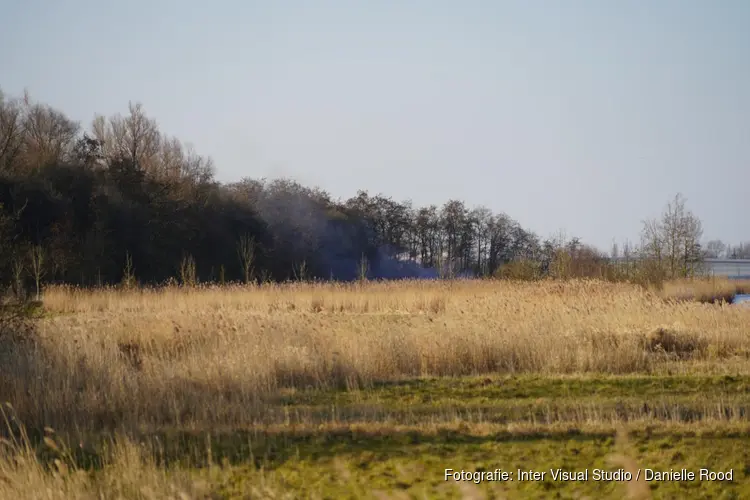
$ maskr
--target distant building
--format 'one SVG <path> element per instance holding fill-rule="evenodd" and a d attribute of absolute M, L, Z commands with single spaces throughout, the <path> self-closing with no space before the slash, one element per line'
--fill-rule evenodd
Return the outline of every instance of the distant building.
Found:
<path fill-rule="evenodd" d="M 718 277 L 726 277 L 732 279 L 750 279 L 750 259 L 734 259 L 712 258 L 704 259 L 704 269 L 706 274 Z M 628 262 L 622 257 L 615 259 L 611 259 L 618 263 L 623 263 Z M 635 263 L 638 259 L 634 257 L 627 260 Z"/>
<path fill-rule="evenodd" d="M 733 279 L 750 279 L 750 259 L 725 259 L 712 258 L 708 259 L 705 259 L 706 270 L 708 274 L 719 277 L 727 277 Z"/>

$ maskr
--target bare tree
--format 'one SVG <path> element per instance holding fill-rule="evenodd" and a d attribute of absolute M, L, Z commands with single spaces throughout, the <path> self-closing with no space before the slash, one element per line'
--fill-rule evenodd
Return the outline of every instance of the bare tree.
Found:
<path fill-rule="evenodd" d="M 633 273 L 633 268 L 636 263 L 634 261 L 637 256 L 638 251 L 633 246 L 630 241 L 626 239 L 623 244 L 622 253 L 622 267 L 624 270 L 626 279 L 630 279 Z"/>
<path fill-rule="evenodd" d="M 168 179 L 173 180 L 181 179 L 183 173 L 182 169 L 185 162 L 183 145 L 177 137 L 170 137 L 163 135 L 160 145 L 159 160 L 161 173 Z"/>
<path fill-rule="evenodd" d="M 462 241 L 462 236 L 467 225 L 468 211 L 462 201 L 458 200 L 450 200 L 442 207 L 441 214 L 442 229 L 445 235 L 446 248 L 447 254 L 445 263 L 448 267 L 447 273 L 449 278 L 453 276 L 456 269 L 461 263 L 460 261 L 464 254 L 463 249 L 465 241 Z"/>
<path fill-rule="evenodd" d="M 237 251 L 241 266 L 242 266 L 244 280 L 246 284 L 249 284 L 253 276 L 253 265 L 255 258 L 255 240 L 247 234 L 243 234 L 240 238 L 237 245 Z"/>
<path fill-rule="evenodd" d="M 750 242 L 745 242 L 731 247 L 727 249 L 727 254 L 728 258 L 735 259 L 750 259 Z"/>
<path fill-rule="evenodd" d="M 620 252 L 619 247 L 616 241 L 613 238 L 613 240 L 610 252 L 610 257 L 615 261 L 619 259 L 620 257 Z"/>
<path fill-rule="evenodd" d="M 182 175 L 195 183 L 205 183 L 210 181 L 213 177 L 215 168 L 214 167 L 213 160 L 209 157 L 205 157 L 197 154 L 191 144 L 187 144 L 185 151 L 182 168 Z"/>
<path fill-rule="evenodd" d="M 195 259 L 192 255 L 188 254 L 183 256 L 179 271 L 181 284 L 186 287 L 193 287 L 197 285 L 197 271 Z"/>
<path fill-rule="evenodd" d="M 364 254 L 362 254 L 359 264 L 358 273 L 360 282 L 364 282 L 367 281 L 369 269 L 369 264 L 368 260 Z"/>
<path fill-rule="evenodd" d="M 490 222 L 489 232 L 488 269 L 489 275 L 494 275 L 501 265 L 509 261 L 512 257 L 510 250 L 511 240 L 511 230 L 513 226 L 513 220 L 507 215 L 502 213 L 494 216 Z"/>
<path fill-rule="evenodd" d="M 641 234 L 641 240 L 640 253 L 642 258 L 648 259 L 656 262 L 661 268 L 663 261 L 663 257 L 665 245 L 663 238 L 663 230 L 660 222 L 655 219 L 643 221 L 643 228 Z"/>
<path fill-rule="evenodd" d="M 308 280 L 308 269 L 306 260 L 302 260 L 299 265 L 293 265 L 292 271 L 294 276 L 296 280 L 300 282 L 304 282 Z"/>
<path fill-rule="evenodd" d="M 36 300 L 39 301 L 41 296 L 41 282 L 46 272 L 45 265 L 45 255 L 43 247 L 40 245 L 35 245 L 29 249 L 29 260 L 32 273 L 35 281 L 36 291 Z"/>
<path fill-rule="evenodd" d="M 37 169 L 49 164 L 68 158 L 72 153 L 79 128 L 79 124 L 67 118 L 62 112 L 58 111 L 47 105 L 32 102 L 29 96 L 26 92 L 21 104 L 22 114 L 23 138 L 21 150 L 26 168 L 31 169 Z"/>
<path fill-rule="evenodd" d="M 23 139 L 21 116 L 21 109 L 18 100 L 6 100 L 0 90 L 0 171 L 10 169 L 21 150 Z"/>
<path fill-rule="evenodd" d="M 134 103 L 130 102 L 128 108 L 129 113 L 126 117 L 118 114 L 107 120 L 97 115 L 92 126 L 92 130 L 96 139 L 102 141 L 104 154 L 111 160 L 116 158 L 128 160 L 141 170 L 155 176 L 162 137 L 154 120 L 148 118 L 141 103 Z"/>
<path fill-rule="evenodd" d="M 471 213 L 471 217 L 475 224 L 476 260 L 476 273 L 481 276 L 486 276 L 488 273 L 488 257 L 490 238 L 490 230 L 492 219 L 492 212 L 484 206 L 480 206 L 473 209 Z"/>
<path fill-rule="evenodd" d="M 695 273 L 702 258 L 701 246 L 699 242 L 702 235 L 702 225 L 699 219 L 690 211 L 686 207 L 686 200 L 681 194 L 677 194 L 672 201 L 668 203 L 660 220 L 645 221 L 642 233 L 642 255 L 660 269 L 669 278 L 690 276 Z"/>
<path fill-rule="evenodd" d="M 135 272 L 135 268 L 133 264 L 132 256 L 129 251 L 126 251 L 125 256 L 125 264 L 123 269 L 122 284 L 126 289 L 133 288 L 136 284 Z"/>
<path fill-rule="evenodd" d="M 91 124 L 91 131 L 94 139 L 100 144 L 101 152 L 104 158 L 108 160 L 115 158 L 117 152 L 115 146 L 114 139 L 110 123 L 107 118 L 101 115 L 96 115 Z"/>
<path fill-rule="evenodd" d="M 13 280 L 12 284 L 13 292 L 17 300 L 25 300 L 25 292 L 23 282 L 23 275 L 25 268 L 24 264 L 22 259 L 13 256 L 12 262 L 12 266 Z"/>
<path fill-rule="evenodd" d="M 416 211 L 414 223 L 415 233 L 417 241 L 419 260 L 424 267 L 435 267 L 438 256 L 440 235 L 440 224 L 437 207 L 434 205 L 421 208 Z"/>
<path fill-rule="evenodd" d="M 726 244 L 720 240 L 711 240 L 706 243 L 705 248 L 705 253 L 706 257 L 711 258 L 721 258 L 726 257 L 726 253 L 728 248 Z"/>
<path fill-rule="evenodd" d="M 704 269 L 704 254 L 700 242 L 703 232 L 701 221 L 690 212 L 688 211 L 684 216 L 681 223 L 681 229 L 680 233 L 681 237 L 680 259 L 679 276 L 692 276 L 702 273 Z"/>

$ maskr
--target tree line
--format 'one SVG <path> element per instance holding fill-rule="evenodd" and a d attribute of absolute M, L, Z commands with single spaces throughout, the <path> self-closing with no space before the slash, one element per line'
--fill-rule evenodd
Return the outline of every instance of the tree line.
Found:
<path fill-rule="evenodd" d="M 130 103 L 126 115 L 96 116 L 87 129 L 49 105 L 35 102 L 27 95 L 9 99 L 0 92 L 0 283 L 15 290 L 39 289 L 42 283 L 65 283 L 86 286 L 112 284 L 161 283 L 176 279 L 182 283 L 309 279 L 430 278 L 459 276 L 554 277 L 577 276 L 610 277 L 624 273 L 606 254 L 582 243 L 578 238 L 557 237 L 542 239 L 504 213 L 494 213 L 486 207 L 469 207 L 460 200 L 449 200 L 441 206 L 414 207 L 411 202 L 360 191 L 348 200 L 336 200 L 321 189 L 305 187 L 290 179 L 245 179 L 230 184 L 215 181 L 213 162 L 176 138 L 163 133 L 141 105 Z M 677 198 L 671 218 L 644 225 L 644 239 L 638 247 L 627 246 L 624 253 L 648 258 L 671 276 L 693 272 L 686 268 L 705 252 L 699 247 L 700 223 Z"/>

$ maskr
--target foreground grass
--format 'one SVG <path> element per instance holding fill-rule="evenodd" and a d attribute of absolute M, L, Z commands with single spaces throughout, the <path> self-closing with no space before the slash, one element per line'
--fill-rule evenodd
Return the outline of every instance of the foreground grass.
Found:
<path fill-rule="evenodd" d="M 254 465 L 228 466 L 205 473 L 220 494 L 232 497 L 254 490 L 256 494 L 286 492 L 305 497 L 343 498 L 619 498 L 641 489 L 641 498 L 744 498 L 747 494 L 747 447 L 750 437 L 740 431 L 712 433 L 679 426 L 630 431 L 627 438 L 618 442 L 616 430 L 605 427 L 547 429 L 523 428 L 501 429 L 486 426 L 460 430 L 446 429 L 424 432 L 407 428 L 383 434 L 349 429 L 310 441 L 285 435 L 285 444 L 293 448 L 296 455 L 284 461 L 267 462 L 263 473 Z M 733 481 L 635 481 L 638 467 L 662 471 L 687 469 L 698 474 L 700 469 L 707 468 L 713 471 L 733 471 Z M 513 481 L 457 481 L 450 477 L 446 482 L 446 469 L 469 472 L 502 470 L 512 473 Z M 588 481 L 556 481 L 551 472 L 558 469 L 580 472 L 588 471 Z M 631 481 L 594 480 L 596 468 L 607 472 L 628 471 L 633 475 Z M 518 469 L 546 473 L 541 480 L 519 480 Z"/>
<path fill-rule="evenodd" d="M 63 498 L 94 498 L 98 495 L 138 498 L 425 498 L 618 498 L 642 490 L 641 498 L 743 498 L 750 493 L 750 429 L 746 418 L 750 403 L 750 377 L 631 376 L 523 377 L 423 379 L 379 386 L 367 391 L 301 391 L 283 395 L 270 409 L 268 422 L 240 428 L 153 429 L 127 435 L 91 434 L 71 453 L 58 443 L 72 440 L 49 433 L 31 435 L 25 463 L 0 462 L 0 497 L 9 498 L 22 491 L 55 490 Z M 732 481 L 593 481 L 594 469 L 636 473 L 637 469 L 733 471 Z M 474 472 L 501 469 L 514 473 L 515 481 L 493 482 L 445 481 L 445 469 Z M 553 480 L 551 470 L 589 471 L 589 481 L 566 482 Z M 542 481 L 518 481 L 517 469 L 546 472 Z M 94 474 L 70 472 L 94 466 Z M 55 474 L 46 473 L 41 464 L 51 464 Z"/>
<path fill-rule="evenodd" d="M 538 498 L 622 497 L 627 490 L 662 498 L 739 498 L 750 494 L 745 485 L 748 406 L 750 402 L 750 308 L 665 299 L 663 294 L 625 285 L 595 282 L 547 283 L 457 282 L 447 283 L 396 283 L 360 286 L 306 285 L 117 291 L 50 290 L 45 297 L 46 314 L 27 337 L 0 335 L 0 399 L 13 403 L 7 438 L 20 436 L 19 421 L 29 427 L 27 444 L 7 442 L 0 460 L 0 498 L 167 498 L 304 497 L 333 498 L 439 497 Z M 734 468 L 734 483 L 649 483 L 648 493 L 638 484 L 546 481 L 489 483 L 445 482 L 444 469 L 592 468 L 602 465 L 616 471 L 619 463 L 638 468 Z"/>

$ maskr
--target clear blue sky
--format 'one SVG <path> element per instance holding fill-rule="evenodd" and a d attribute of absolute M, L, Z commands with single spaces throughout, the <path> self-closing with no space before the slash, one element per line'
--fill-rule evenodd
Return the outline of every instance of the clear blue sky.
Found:
<path fill-rule="evenodd" d="M 0 19 L 0 87 L 17 96 L 27 87 L 35 99 L 52 104 L 88 126 L 95 113 L 125 112 L 129 100 L 141 101 L 163 130 L 193 143 L 199 152 L 214 157 L 219 180 L 282 175 L 324 188 L 337 197 L 350 197 L 360 188 L 425 205 L 455 198 L 505 212 L 544 237 L 561 229 L 608 250 L 613 237 L 636 239 L 642 219 L 656 215 L 678 190 L 688 198 L 688 206 L 703 220 L 706 238 L 718 237 L 734 242 L 750 236 L 750 0 L 433 1 L 383 0 L 252 1 L 136 0 L 128 2 L 11 0 L 4 2 Z"/>

